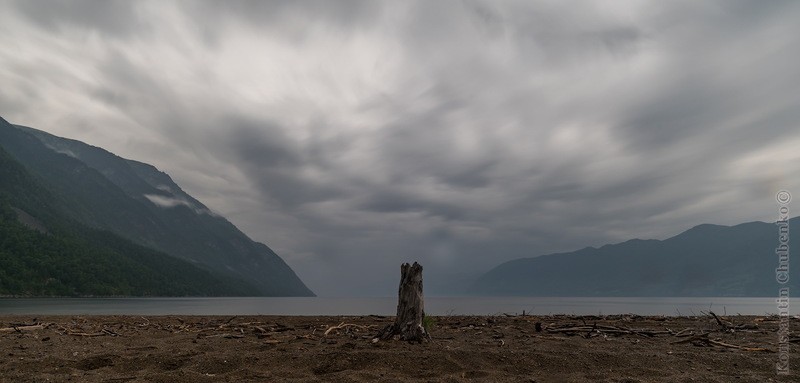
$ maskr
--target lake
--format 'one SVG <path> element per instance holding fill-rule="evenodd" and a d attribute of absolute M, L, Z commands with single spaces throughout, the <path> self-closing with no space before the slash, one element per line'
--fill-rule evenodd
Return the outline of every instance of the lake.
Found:
<path fill-rule="evenodd" d="M 274 298 L 255 297 L 249 298 L 0 298 L 0 315 L 18 314 L 31 315 L 371 315 L 395 315 L 397 297 L 369 298 L 340 298 L 326 297 L 304 298 Z M 425 297 L 425 312 L 430 315 L 471 315 L 520 314 L 524 311 L 534 315 L 555 314 L 598 315 L 618 314 L 661 315 L 699 315 L 710 310 L 720 314 L 764 315 L 777 313 L 776 298 L 686 297 L 611 297 L 605 298 L 557 297 Z"/>

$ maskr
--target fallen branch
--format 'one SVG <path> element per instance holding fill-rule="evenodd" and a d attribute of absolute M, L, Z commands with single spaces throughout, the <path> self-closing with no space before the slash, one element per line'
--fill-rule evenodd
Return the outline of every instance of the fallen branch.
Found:
<path fill-rule="evenodd" d="M 623 335 L 631 334 L 648 337 L 652 337 L 660 335 L 672 335 L 672 331 L 666 330 L 634 329 L 623 327 L 605 325 L 590 325 L 578 326 L 570 325 L 567 327 L 555 328 L 549 327 L 544 330 L 551 333 L 564 333 L 568 335 L 589 334 L 594 334 Z"/>
<path fill-rule="evenodd" d="M 770 349 L 759 347 L 751 347 L 743 346 L 727 343 L 717 340 L 711 339 L 708 337 L 710 333 L 702 333 L 688 338 L 673 342 L 670 344 L 693 343 L 694 345 L 717 346 L 735 349 L 752 352 L 776 352 Z"/>
<path fill-rule="evenodd" d="M 684 339 L 672 342 L 670 343 L 673 344 L 679 344 L 693 342 L 699 340 L 708 339 L 708 335 L 711 333 L 705 332 L 707 333 L 703 333 L 691 336 Z"/>
<path fill-rule="evenodd" d="M 122 336 L 122 335 L 114 331 L 107 328 L 103 328 L 102 331 L 103 332 L 109 335 L 114 336 Z"/>
<path fill-rule="evenodd" d="M 594 329 L 594 327 L 590 326 L 580 326 L 582 327 L 578 327 L 556 328 L 547 328 L 546 330 L 547 332 L 556 333 L 576 333 L 581 332 L 590 331 Z"/>
<path fill-rule="evenodd" d="M 228 339 L 239 338 L 244 338 L 245 336 L 241 334 L 236 334 L 222 333 L 224 334 L 219 334 L 203 336 L 200 338 L 217 338 L 219 337 Z"/>
<path fill-rule="evenodd" d="M 742 346 L 726 343 L 711 339 L 704 340 L 704 341 L 713 345 L 729 348 L 738 349 L 744 351 L 752 351 L 757 352 L 761 351 L 766 352 L 776 352 L 767 348 Z"/>
<path fill-rule="evenodd" d="M 69 331 L 65 334 L 68 335 L 74 336 L 91 337 L 95 337 L 109 335 L 103 332 L 93 333 L 73 332 Z"/>
<path fill-rule="evenodd" d="M 732 323 L 727 321 L 724 321 L 712 311 L 709 311 L 709 315 L 710 315 L 714 318 L 717 323 L 724 331 L 728 331 L 731 327 Z"/>
<path fill-rule="evenodd" d="M 349 328 L 367 329 L 369 327 L 360 325 L 352 324 L 348 324 L 343 322 L 336 326 L 332 326 L 328 327 L 324 333 L 325 336 L 329 335 L 331 332 Z"/>
<path fill-rule="evenodd" d="M 694 329 L 692 328 L 686 328 L 674 334 L 673 336 L 678 337 L 683 337 L 695 335 L 693 333 Z"/>
<path fill-rule="evenodd" d="M 25 331 L 30 331 L 41 330 L 45 328 L 46 328 L 46 326 L 41 324 L 36 324 L 38 325 L 18 326 L 11 327 L 5 328 L 0 328 L 0 333 L 20 332 Z"/>

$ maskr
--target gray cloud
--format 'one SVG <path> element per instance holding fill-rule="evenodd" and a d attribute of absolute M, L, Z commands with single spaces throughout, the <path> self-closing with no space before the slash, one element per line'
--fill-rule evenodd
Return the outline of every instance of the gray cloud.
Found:
<path fill-rule="evenodd" d="M 140 17 L 136 2 L 121 0 L 85 0 L 79 1 L 59 0 L 37 1 L 13 0 L 12 5 L 24 16 L 37 25 L 57 34 L 74 28 L 95 31 L 103 35 L 108 35 L 116 37 L 123 37 L 144 32 L 150 27 Z"/>
<path fill-rule="evenodd" d="M 185 190 L 282 255 L 316 291 L 325 294 L 393 294 L 399 262 L 418 259 L 426 265 L 428 287 L 440 292 L 454 291 L 471 276 L 512 258 L 574 249 L 632 238 L 666 238 L 698 223 L 732 223 L 774 219 L 773 193 L 778 189 L 800 190 L 798 157 L 800 109 L 800 73 L 794 68 L 800 48 L 797 2 L 728 1 L 651 3 L 474 1 L 448 2 L 296 1 L 86 2 L 27 2 L 3 2 L 0 25 L 0 67 L 0 113 L 6 119 L 104 147 L 122 156 L 152 163 L 171 174 Z"/>

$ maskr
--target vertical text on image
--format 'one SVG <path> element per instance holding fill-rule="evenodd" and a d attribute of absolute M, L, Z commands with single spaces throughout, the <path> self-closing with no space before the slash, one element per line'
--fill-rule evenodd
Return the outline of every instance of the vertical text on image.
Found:
<path fill-rule="evenodd" d="M 790 370 L 789 367 L 789 359 L 790 347 L 789 338 L 790 292 L 788 284 L 790 277 L 789 269 L 790 259 L 790 247 L 789 204 L 791 201 L 791 194 L 785 190 L 781 190 L 775 195 L 779 206 L 778 211 L 778 219 L 776 223 L 778 235 L 778 245 L 775 250 L 775 255 L 777 256 L 778 266 L 775 270 L 775 278 L 779 285 L 777 304 L 779 317 L 778 340 L 778 360 L 776 364 L 776 370 L 779 375 L 788 375 Z"/>

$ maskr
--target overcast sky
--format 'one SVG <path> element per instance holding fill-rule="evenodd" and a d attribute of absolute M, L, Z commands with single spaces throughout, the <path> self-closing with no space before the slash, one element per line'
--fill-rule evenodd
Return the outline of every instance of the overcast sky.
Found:
<path fill-rule="evenodd" d="M 774 221 L 777 216 L 776 191 L 786 189 L 800 196 L 800 4 L 796 1 L 331 1 L 0 1 L 0 115 L 7 120 L 99 146 L 124 157 L 147 162 L 170 174 L 183 189 L 280 254 L 318 295 L 395 295 L 401 262 L 419 260 L 425 267 L 426 289 L 439 293 L 506 260 L 622 241 L 633 237 L 664 239 L 700 223 L 734 224 L 753 220 Z"/>

